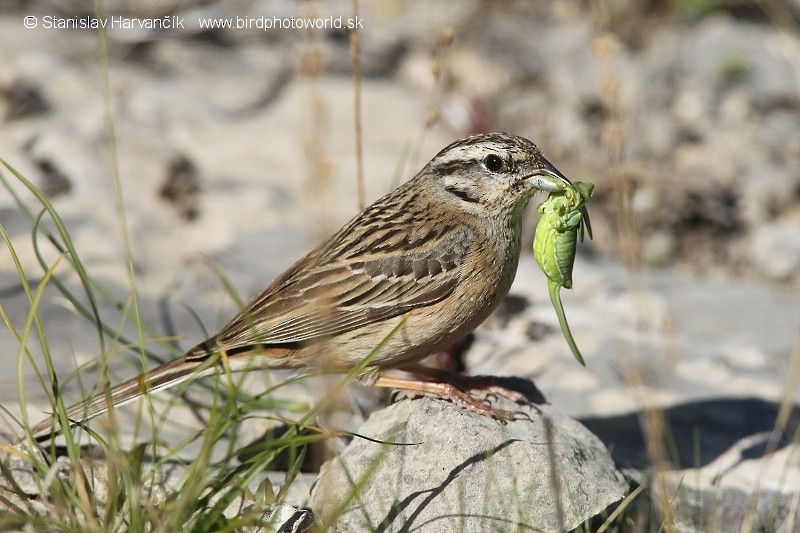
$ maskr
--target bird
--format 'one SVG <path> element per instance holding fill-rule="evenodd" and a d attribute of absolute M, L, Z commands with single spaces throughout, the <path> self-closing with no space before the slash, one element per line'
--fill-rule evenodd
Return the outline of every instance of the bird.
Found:
<path fill-rule="evenodd" d="M 371 357 L 363 373 L 366 384 L 448 399 L 460 406 L 490 416 L 509 419 L 509 412 L 491 408 L 463 389 L 463 382 L 443 379 L 443 374 L 419 364 L 421 360 L 460 340 L 489 316 L 511 288 L 520 256 L 523 210 L 537 191 L 554 192 L 572 184 L 529 139 L 508 133 L 496 132 L 467 136 L 446 146 L 413 177 L 373 203 L 266 286 L 216 334 L 188 350 L 184 355 L 67 408 L 70 426 L 82 423 L 115 407 L 190 379 L 231 371 L 283 369 L 334 373 L 352 371 L 367 355 Z M 63 430 L 54 416 L 31 429 L 34 440 L 46 440 Z M 410 372 L 416 379 L 387 374 L 390 369 Z"/>

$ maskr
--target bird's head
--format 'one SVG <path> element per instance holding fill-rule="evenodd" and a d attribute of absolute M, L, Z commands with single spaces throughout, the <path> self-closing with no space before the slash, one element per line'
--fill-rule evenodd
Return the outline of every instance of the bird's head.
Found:
<path fill-rule="evenodd" d="M 504 217 L 520 212 L 537 191 L 555 192 L 571 186 L 571 182 L 543 157 L 537 146 L 525 138 L 505 133 L 491 133 L 474 135 L 452 143 L 437 154 L 428 165 L 428 173 L 442 190 L 445 200 L 459 204 L 462 210 L 489 217 Z"/>

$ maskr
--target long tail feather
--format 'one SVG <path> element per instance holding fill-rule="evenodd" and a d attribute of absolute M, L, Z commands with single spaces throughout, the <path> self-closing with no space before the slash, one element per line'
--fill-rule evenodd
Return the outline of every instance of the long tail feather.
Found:
<path fill-rule="evenodd" d="M 195 357 L 191 360 L 184 356 L 126 381 L 110 389 L 110 401 L 104 391 L 86 400 L 68 407 L 66 413 L 71 427 L 108 412 L 110 404 L 116 407 L 126 404 L 144 395 L 171 387 L 189 378 L 201 377 L 215 374 L 221 372 L 221 366 L 216 364 L 209 365 Z M 59 427 L 58 418 L 54 415 L 32 428 L 31 433 L 33 438 L 38 441 L 48 439 L 64 429 Z"/>

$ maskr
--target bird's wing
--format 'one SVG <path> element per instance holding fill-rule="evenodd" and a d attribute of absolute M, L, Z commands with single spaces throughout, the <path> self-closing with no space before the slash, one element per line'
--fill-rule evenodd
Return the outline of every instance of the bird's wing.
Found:
<path fill-rule="evenodd" d="M 461 267 L 472 247 L 473 233 L 465 228 L 446 227 L 425 236 L 424 243 L 414 243 L 390 252 L 335 250 L 335 256 L 321 254 L 305 258 L 259 295 L 217 335 L 214 341 L 217 347 L 230 351 L 257 345 L 265 346 L 302 343 L 336 335 L 395 317 L 416 308 L 431 305 L 449 296 L 459 283 Z"/>

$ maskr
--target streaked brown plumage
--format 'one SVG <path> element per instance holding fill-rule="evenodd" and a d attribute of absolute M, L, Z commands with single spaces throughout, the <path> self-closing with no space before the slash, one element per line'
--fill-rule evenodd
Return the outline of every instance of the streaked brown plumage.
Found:
<path fill-rule="evenodd" d="M 232 371 L 257 368 L 346 371 L 359 364 L 403 319 L 405 323 L 371 362 L 369 372 L 400 368 L 413 368 L 413 364 L 465 336 L 492 312 L 511 287 L 519 259 L 522 210 L 537 190 L 554 191 L 568 181 L 542 155 L 533 143 L 515 135 L 496 133 L 470 136 L 445 147 L 415 177 L 371 205 L 326 241 L 307 254 L 261 292 L 215 336 L 189 350 L 184 356 L 112 388 L 110 401 L 117 406 L 151 392 L 172 386 L 186 379 L 221 372 L 220 355 L 224 353 Z M 375 385 L 412 389 L 450 397 L 460 404 L 493 415 L 487 407 L 482 410 L 448 385 L 378 376 Z M 109 410 L 105 393 L 68 408 L 68 417 L 76 424 Z M 31 430 L 36 439 L 50 436 L 56 423 L 50 419 Z"/>

